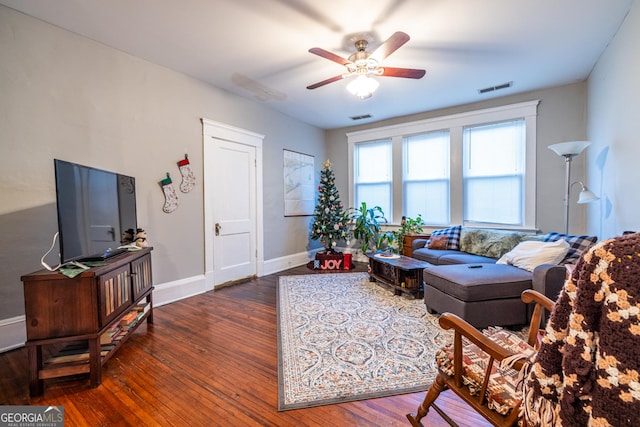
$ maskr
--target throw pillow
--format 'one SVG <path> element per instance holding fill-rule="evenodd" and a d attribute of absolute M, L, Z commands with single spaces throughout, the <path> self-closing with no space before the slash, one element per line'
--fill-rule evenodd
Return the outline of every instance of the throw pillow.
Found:
<path fill-rule="evenodd" d="M 570 247 L 569 243 L 564 240 L 560 240 L 552 242 L 528 241 L 524 241 L 520 243 L 513 249 L 501 257 L 496 263 L 499 264 L 509 264 L 528 271 L 532 271 L 538 266 L 544 264 L 557 264 L 564 259 Z"/>
<path fill-rule="evenodd" d="M 518 245 L 522 241 L 530 235 L 523 232 L 509 230 L 487 229 L 474 229 L 466 227 L 462 229 L 460 246 L 462 251 L 472 254 L 498 259 Z"/>
<path fill-rule="evenodd" d="M 462 226 L 458 224 L 457 226 L 451 227 L 444 229 L 435 230 L 431 233 L 431 237 L 437 236 L 441 236 L 443 235 L 448 237 L 447 249 L 456 250 L 460 250 L 460 237 Z"/>
<path fill-rule="evenodd" d="M 569 243 L 570 247 L 564 259 L 560 263 L 561 265 L 570 264 L 575 264 L 585 251 L 598 241 L 596 236 L 574 236 L 560 233 L 550 232 L 545 236 L 544 241 L 549 242 L 557 241 L 562 239 Z"/>
<path fill-rule="evenodd" d="M 447 249 L 448 242 L 449 240 L 448 236 L 444 235 L 440 235 L 436 236 L 431 236 L 431 237 L 427 246 L 429 249 L 433 249 L 442 250 Z"/>

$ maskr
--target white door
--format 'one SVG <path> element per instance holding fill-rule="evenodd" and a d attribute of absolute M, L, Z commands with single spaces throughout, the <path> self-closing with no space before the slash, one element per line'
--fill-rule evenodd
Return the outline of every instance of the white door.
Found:
<path fill-rule="evenodd" d="M 261 204 L 259 194 L 259 157 L 261 157 L 261 136 L 237 129 L 203 120 L 205 131 L 205 212 L 206 242 L 205 255 L 207 259 L 208 282 L 214 286 L 249 277 L 258 275 L 261 256 L 260 234 L 262 217 L 259 211 Z"/>

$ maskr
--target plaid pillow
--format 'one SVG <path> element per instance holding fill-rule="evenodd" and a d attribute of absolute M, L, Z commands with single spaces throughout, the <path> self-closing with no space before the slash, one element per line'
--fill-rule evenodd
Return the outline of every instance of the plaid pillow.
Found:
<path fill-rule="evenodd" d="M 460 250 L 460 245 L 461 225 L 456 226 L 444 229 L 435 230 L 431 232 L 431 236 L 447 236 L 448 240 L 446 249 L 456 250 Z"/>
<path fill-rule="evenodd" d="M 596 236 L 574 236 L 560 233 L 550 232 L 545 236 L 543 241 L 548 242 L 554 242 L 562 239 L 569 243 L 570 247 L 564 259 L 560 263 L 560 265 L 571 264 L 575 264 L 585 251 L 598 241 Z"/>

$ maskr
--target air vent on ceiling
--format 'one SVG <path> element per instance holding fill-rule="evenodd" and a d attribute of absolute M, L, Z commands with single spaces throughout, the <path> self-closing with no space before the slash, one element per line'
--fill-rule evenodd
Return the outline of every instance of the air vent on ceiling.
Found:
<path fill-rule="evenodd" d="M 479 93 L 482 94 L 508 88 L 513 86 L 513 81 L 505 83 L 499 85 L 488 87 L 481 89 L 478 90 Z"/>
<path fill-rule="evenodd" d="M 373 117 L 369 114 L 363 114 L 365 115 L 354 116 L 349 117 L 354 121 L 359 120 L 370 118 Z"/>

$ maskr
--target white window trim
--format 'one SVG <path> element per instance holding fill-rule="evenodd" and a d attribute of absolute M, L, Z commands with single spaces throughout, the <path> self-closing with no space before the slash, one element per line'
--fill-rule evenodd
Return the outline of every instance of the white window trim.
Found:
<path fill-rule="evenodd" d="M 402 140 L 403 136 L 439 130 L 448 129 L 450 133 L 450 172 L 450 204 L 452 224 L 462 224 L 462 172 L 460 163 L 462 158 L 462 127 L 519 118 L 524 118 L 526 126 L 526 147 L 524 224 L 519 229 L 536 229 L 536 153 L 537 107 L 540 101 L 534 100 L 525 102 L 461 113 L 411 122 L 351 132 L 347 133 L 348 151 L 349 207 L 354 205 L 353 185 L 354 181 L 354 147 L 356 143 L 389 138 L 392 140 L 393 165 L 393 207 L 394 217 L 391 222 L 398 224 L 402 215 L 402 199 L 394 195 L 402 193 Z"/>

